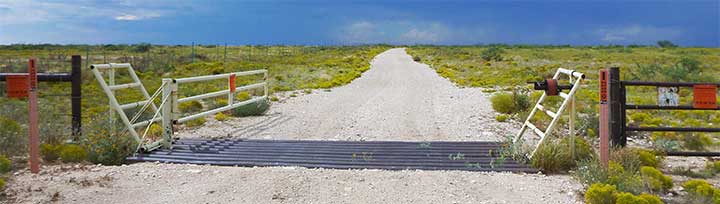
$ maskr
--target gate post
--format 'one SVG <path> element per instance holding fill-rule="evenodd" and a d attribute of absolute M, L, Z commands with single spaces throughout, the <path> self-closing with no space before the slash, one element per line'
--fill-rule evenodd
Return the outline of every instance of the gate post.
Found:
<path fill-rule="evenodd" d="M 161 110 L 162 117 L 163 135 L 163 139 L 162 146 L 169 149 L 171 146 L 173 131 L 173 122 L 174 118 L 172 108 L 175 104 L 174 98 L 172 96 L 174 85 L 174 80 L 170 78 L 162 78 L 163 87 L 161 101 L 165 101 L 160 108 Z"/>
<path fill-rule="evenodd" d="M 625 107 L 624 109 L 625 101 L 624 89 L 622 86 L 622 82 L 620 78 L 619 68 L 617 67 L 610 68 L 608 73 L 609 93 L 609 111 L 610 127 L 609 132 L 613 147 L 623 147 L 626 145 L 625 124 Z"/>
<path fill-rule="evenodd" d="M 29 160 L 30 172 L 35 174 L 39 173 L 39 141 L 38 118 L 38 113 L 37 78 L 36 59 L 30 58 L 28 65 L 28 78 L 29 94 L 28 92 L 29 111 L 28 115 L 29 121 L 28 134 L 29 132 L 29 148 L 30 158 Z"/>
<path fill-rule="evenodd" d="M 609 160 L 609 129 L 608 131 L 610 125 L 609 121 L 608 86 L 608 69 L 603 69 L 599 71 L 599 92 L 600 98 L 599 103 L 599 136 L 600 142 L 599 149 L 600 161 L 602 166 L 607 167 Z"/>
<path fill-rule="evenodd" d="M 79 136 L 81 136 L 81 87 L 82 83 L 81 79 L 81 74 L 82 60 L 80 55 L 73 55 L 72 58 L 71 83 L 71 92 L 72 126 L 72 134 L 74 141 L 79 141 Z"/>

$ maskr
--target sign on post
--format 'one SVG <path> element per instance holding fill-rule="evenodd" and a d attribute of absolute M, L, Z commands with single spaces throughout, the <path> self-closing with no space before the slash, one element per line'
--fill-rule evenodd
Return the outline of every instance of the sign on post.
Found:
<path fill-rule="evenodd" d="M 693 107 L 699 109 L 718 109 L 717 100 L 717 85 L 693 85 L 694 100 Z"/>
<path fill-rule="evenodd" d="M 658 95 L 658 105 L 661 106 L 678 106 L 679 104 L 679 88 L 677 87 L 657 87 Z"/>
<path fill-rule="evenodd" d="M 7 83 L 6 89 L 7 97 L 14 98 L 24 98 L 28 97 L 28 76 L 26 75 L 9 75 L 7 76 L 6 77 L 6 85 Z"/>

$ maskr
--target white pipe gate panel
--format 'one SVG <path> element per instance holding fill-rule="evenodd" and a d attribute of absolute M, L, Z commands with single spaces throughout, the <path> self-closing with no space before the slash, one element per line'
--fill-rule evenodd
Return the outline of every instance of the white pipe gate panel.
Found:
<path fill-rule="evenodd" d="M 537 102 L 533 107 L 531 111 L 514 140 L 514 143 L 519 142 L 527 129 L 531 129 L 533 133 L 537 134 L 540 138 L 540 140 L 532 152 L 528 157 L 532 157 L 548 136 L 552 134 L 553 128 L 557 123 L 565 109 L 570 105 L 569 122 L 569 133 L 571 137 L 574 137 L 575 129 L 574 131 L 575 114 L 575 94 L 581 87 L 581 82 L 585 79 L 585 74 L 576 71 L 562 68 L 558 68 L 552 79 L 559 80 L 562 74 L 567 75 L 572 86 L 572 87 L 568 93 L 559 92 L 558 95 L 564 99 L 557 112 L 553 112 L 546 107 L 542 105 L 548 96 L 547 92 L 544 92 Z M 530 121 L 537 112 L 539 110 L 551 117 L 552 119 L 545 131 L 541 130 Z M 574 141 L 571 142 L 571 147 L 574 147 Z M 570 151 L 574 152 L 574 148 Z"/>
<path fill-rule="evenodd" d="M 173 125 L 182 123 L 217 113 L 226 111 L 246 105 L 267 100 L 268 96 L 268 73 L 265 69 L 222 74 L 183 78 L 163 78 L 161 87 L 151 97 L 129 63 L 111 63 L 109 64 L 92 64 L 90 69 L 109 99 L 110 107 L 118 113 L 128 132 L 139 145 L 138 150 L 145 151 L 150 151 L 160 147 L 171 148 L 173 139 Z M 183 98 L 178 97 L 179 84 L 183 84 L 204 82 L 219 79 L 226 79 L 228 83 L 227 89 Z M 195 101 L 216 97 L 227 95 L 228 105 L 189 115 L 184 117 L 180 117 L 179 103 Z M 144 100 L 120 105 L 114 91 L 136 87 L 142 93 Z M 163 139 L 145 145 L 145 137 L 152 123 L 162 121 L 163 131 Z M 242 101 L 235 101 L 236 92 L 263 88 L 263 96 L 255 97 Z M 241 86 L 236 86 L 236 77 L 255 75 L 263 74 L 262 82 Z M 127 69 L 133 82 L 124 84 L 115 85 L 115 69 Z M 148 107 L 152 108 L 154 114 L 148 121 L 135 122 Z M 140 107 L 140 111 L 130 119 L 124 111 Z M 159 109 L 153 101 L 160 93 L 162 95 Z M 109 84 L 105 79 L 101 71 L 108 71 Z M 138 133 L 137 128 L 146 128 L 142 135 Z"/>

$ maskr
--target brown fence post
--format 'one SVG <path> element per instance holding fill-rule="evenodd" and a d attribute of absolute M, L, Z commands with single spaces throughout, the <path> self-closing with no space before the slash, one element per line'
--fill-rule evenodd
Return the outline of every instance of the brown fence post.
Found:
<path fill-rule="evenodd" d="M 603 167 L 607 167 L 609 160 L 609 128 L 610 124 L 609 120 L 608 87 L 608 69 L 603 69 L 599 71 L 599 93 L 600 97 L 599 106 L 599 123 L 599 134 L 600 142 L 599 149 L 600 161 Z"/>
<path fill-rule="evenodd" d="M 29 120 L 28 124 L 29 142 L 29 147 L 30 155 L 29 164 L 31 173 L 39 173 L 39 141 L 38 118 L 38 110 L 37 87 L 37 74 L 36 59 L 33 58 L 29 60 L 28 67 L 28 84 L 29 88 L 28 99 L 29 104 L 28 115 Z"/>
<path fill-rule="evenodd" d="M 608 73 L 609 93 L 609 108 L 610 130 L 609 132 L 612 146 L 617 147 L 623 147 L 626 145 L 625 124 L 625 111 L 624 107 L 625 103 L 624 87 L 623 89 L 618 66 L 610 68 Z"/>

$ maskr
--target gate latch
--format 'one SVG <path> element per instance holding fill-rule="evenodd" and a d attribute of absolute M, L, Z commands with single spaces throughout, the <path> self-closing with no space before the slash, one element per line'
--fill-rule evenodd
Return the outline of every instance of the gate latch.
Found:
<path fill-rule="evenodd" d="M 546 94 L 550 96 L 555 96 L 559 94 L 562 90 L 567 90 L 572 89 L 573 85 L 572 84 L 566 85 L 560 85 L 557 79 L 555 79 L 549 78 L 542 81 L 532 82 L 528 82 L 526 83 L 533 84 L 534 88 L 534 90 L 541 90 L 545 91 Z"/>

